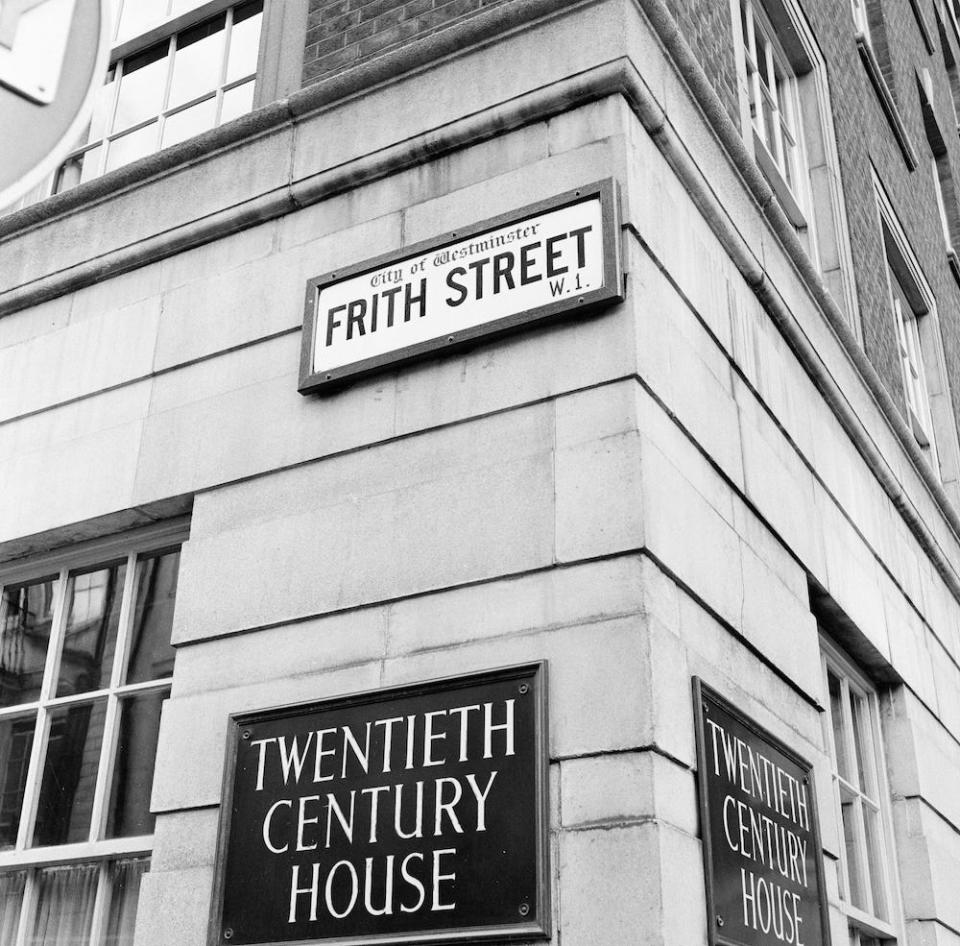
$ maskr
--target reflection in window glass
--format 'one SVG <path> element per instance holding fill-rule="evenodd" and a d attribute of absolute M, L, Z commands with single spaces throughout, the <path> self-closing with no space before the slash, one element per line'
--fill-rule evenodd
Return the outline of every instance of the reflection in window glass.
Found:
<path fill-rule="evenodd" d="M 121 41 L 141 33 L 162 20 L 166 16 L 167 6 L 166 0 L 122 0 L 122 6 L 120 12 L 116 39 Z"/>
<path fill-rule="evenodd" d="M 220 78 L 224 37 L 225 16 L 223 15 L 177 35 L 167 107 L 174 108 L 215 89 Z"/>
<path fill-rule="evenodd" d="M 229 57 L 226 78 L 227 84 L 256 72 L 261 24 L 262 1 L 245 5 L 235 11 L 233 28 L 231 32 Z"/>
<path fill-rule="evenodd" d="M 224 124 L 251 111 L 253 103 L 254 83 L 252 79 L 225 92 L 223 98 L 220 123 Z"/>
<path fill-rule="evenodd" d="M 128 57 L 123 63 L 123 72 L 117 97 L 116 110 L 113 126 L 115 130 L 122 130 L 156 115 L 161 109 L 166 81 L 168 44 L 164 42 L 134 56 Z"/>
<path fill-rule="evenodd" d="M 26 880 L 26 871 L 0 872 L 0 943 L 6 944 L 15 943 L 19 924 L 20 914 Z"/>
<path fill-rule="evenodd" d="M 68 591 L 67 618 L 56 696 L 63 696 L 98 689 L 109 684 L 119 625 L 125 565 L 121 563 L 110 567 L 71 576 Z"/>
<path fill-rule="evenodd" d="M 78 185 L 97 176 L 102 148 L 101 146 L 96 146 L 67 160 L 58 170 L 54 186 L 54 193 L 58 193 Z"/>
<path fill-rule="evenodd" d="M 135 608 L 127 683 L 137 683 L 173 676 L 174 650 L 170 643 L 179 564 L 179 550 L 165 554 L 142 558 L 138 564 Z"/>
<path fill-rule="evenodd" d="M 46 579 L 32 583 L 4 588 L 2 607 L 2 626 L 0 636 L 0 705 L 7 706 L 29 702 L 39 697 L 53 617 L 55 579 Z"/>
<path fill-rule="evenodd" d="M 24 718 L 6 718 L 0 721 L 0 759 L 5 760 L 0 783 L 0 850 L 14 847 L 17 837 L 30 757 L 32 749 L 36 720 L 34 715 Z M 0 936 L 0 943 L 7 942 Z"/>
<path fill-rule="evenodd" d="M 194 136 L 210 128 L 215 125 L 216 99 L 212 97 L 202 102 L 189 107 L 168 117 L 164 123 L 162 147 L 167 147 Z"/>
<path fill-rule="evenodd" d="M 87 946 L 90 936 L 99 869 L 97 864 L 51 867 L 38 872 L 37 881 L 38 904 L 31 935 L 28 939 L 29 946 Z"/>
<path fill-rule="evenodd" d="M 141 879 L 149 869 L 150 859 L 146 857 L 124 858 L 109 864 L 109 873 L 111 890 L 109 914 L 104 946 L 119 946 L 133 942 L 133 938 Z"/>
<path fill-rule="evenodd" d="M 86 841 L 89 837 L 93 803 L 105 718 L 106 700 L 98 700 L 92 703 L 68 706 L 51 711 L 48 743 L 42 778 L 33 843 L 38 846 Z"/>
<path fill-rule="evenodd" d="M 167 694 L 166 690 L 121 699 L 120 704 L 120 725 L 118 749 L 113 776 L 106 837 L 125 837 L 152 834 L 155 820 L 149 809 L 162 703 Z"/>

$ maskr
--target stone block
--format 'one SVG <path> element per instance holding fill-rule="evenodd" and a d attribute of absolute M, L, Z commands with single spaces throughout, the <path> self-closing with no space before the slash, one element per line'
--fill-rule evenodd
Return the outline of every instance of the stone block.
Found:
<path fill-rule="evenodd" d="M 617 306 L 596 313 L 552 321 L 497 340 L 483 341 L 468 350 L 405 366 L 396 372 L 396 429 L 399 434 L 535 401 L 626 376 L 634 370 L 631 320 L 625 307 Z"/>
<path fill-rule="evenodd" d="M 220 809 L 213 807 L 164 813 L 157 817 L 154 834 L 154 845 L 151 857 L 151 871 L 158 872 L 182 871 L 214 867 L 216 858 Z"/>
<path fill-rule="evenodd" d="M 70 323 L 74 324 L 92 318 L 101 318 L 105 312 L 130 307 L 159 295 L 161 290 L 161 263 L 150 263 L 138 267 L 128 272 L 113 275 L 77 290 L 72 296 Z"/>
<path fill-rule="evenodd" d="M 622 181 L 626 178 L 625 141 L 615 138 L 591 144 L 513 169 L 492 178 L 478 181 L 457 190 L 412 206 L 405 213 L 404 241 L 409 244 L 439 236 L 501 214 L 514 212 L 529 204 L 547 199 L 610 176 Z"/>
<path fill-rule="evenodd" d="M 698 811 L 694 776 L 690 771 L 654 752 L 644 751 L 566 760 L 561 763 L 560 796 L 561 824 L 566 829 L 607 826 L 653 819 L 672 825 L 694 836 L 698 828 Z"/>
<path fill-rule="evenodd" d="M 737 407 L 732 395 L 732 381 L 729 359 L 674 287 L 644 251 L 637 250 L 630 275 L 629 290 L 637 325 L 637 362 L 642 381 L 674 420 L 719 467 L 730 480 L 742 488 L 743 474 Z"/>
<path fill-rule="evenodd" d="M 154 267 L 159 269 L 158 291 L 165 292 L 193 281 L 210 279 L 211 274 L 225 275 L 242 268 L 246 265 L 270 256 L 278 249 L 280 228 L 287 217 L 246 228 L 221 237 L 215 241 L 167 257 Z M 237 273 L 238 278 L 243 278 L 243 273 Z"/>
<path fill-rule="evenodd" d="M 153 299 L 119 310 L 109 310 L 96 319 L 92 318 L 0 350 L 0 421 L 35 411 L 147 376 L 151 370 L 159 316 L 159 300 Z"/>
<path fill-rule="evenodd" d="M 820 655 L 817 623 L 810 611 L 806 594 L 801 598 L 796 597 L 788 583 L 745 543 L 741 543 L 741 557 L 743 573 L 743 596 L 739 626 L 745 636 L 771 663 L 787 674 L 794 684 L 814 700 L 818 698 L 822 687 Z"/>
<path fill-rule="evenodd" d="M 687 476 L 676 467 L 653 445 L 645 442 L 642 449 L 644 525 L 645 545 L 656 558 L 724 618 L 734 624 L 739 621 L 742 596 L 742 575 L 739 537 L 730 525 L 691 484 Z"/>
<path fill-rule="evenodd" d="M 598 943 L 661 943 L 661 870 L 658 829 L 651 824 L 563 832 L 560 837 L 559 866 L 562 880 L 559 935 L 565 946 L 594 946 Z M 688 889 L 696 889 L 691 881 Z"/>
<path fill-rule="evenodd" d="M 332 400 L 303 397 L 296 392 L 299 336 L 292 334 L 156 377 L 150 415 L 145 422 L 143 443 L 138 463 L 137 486 L 138 501 L 205 488 L 350 449 L 393 435 L 393 382 L 375 377 L 358 383 Z"/>
<path fill-rule="evenodd" d="M 142 426 L 140 420 L 129 420 L 55 440 L 30 453 L 13 453 L 0 461 L 0 481 L 6 485 L 0 493 L 0 542 L 126 509 L 135 504 L 132 499 L 137 451 L 140 443 Z M 134 402 L 142 397 L 145 386 L 123 388 L 121 397 L 110 400 Z M 31 438 L 37 435 L 32 418 L 22 431 L 13 431 L 10 439 Z M 61 426 L 59 417 L 42 424 L 46 434 Z M 87 411 L 67 409 L 64 416 L 79 416 Z M 64 470 L 76 471 L 76 475 L 64 476 Z"/>
<path fill-rule="evenodd" d="M 183 574 L 177 608 L 181 628 L 205 626 L 204 636 L 297 618 L 536 568 L 553 562 L 553 522 L 552 417 L 548 406 L 540 406 L 401 440 L 361 453 L 349 453 L 237 486 L 215 502 L 197 503 L 191 544 L 193 567 Z M 316 581 L 292 583 L 305 561 L 311 561 Z M 229 581 L 218 573 L 229 565 Z"/>
<path fill-rule="evenodd" d="M 63 295 L 44 303 L 3 316 L 0 320 L 0 350 L 14 346 L 19 346 L 35 338 L 56 332 L 66 327 L 69 322 L 73 296 Z"/>
<path fill-rule="evenodd" d="M 163 708 L 150 810 L 160 813 L 220 805 L 225 775 L 226 738 L 229 715 L 237 713 L 255 711 L 294 703 L 326 699 L 375 689 L 384 685 L 379 662 L 373 661 L 327 672 L 307 674 L 240 687 L 219 690 L 167 700 Z"/>
<path fill-rule="evenodd" d="M 161 872 L 152 870 L 145 874 L 141 882 L 134 946 L 197 946 L 207 942 L 209 916 L 214 870 L 210 867 Z"/>
<path fill-rule="evenodd" d="M 547 143 L 550 155 L 555 155 L 614 137 L 627 135 L 629 126 L 638 120 L 624 98 L 619 96 L 610 96 L 549 118 L 546 123 Z"/>
<path fill-rule="evenodd" d="M 383 685 L 399 685 L 539 660 L 548 660 L 550 756 L 555 760 L 579 755 L 635 748 L 644 743 L 644 734 L 650 730 L 650 700 L 636 682 L 651 677 L 642 619 L 630 617 L 495 639 L 467 642 L 454 646 L 386 660 Z"/>
<path fill-rule="evenodd" d="M 626 556 L 603 561 L 586 563 L 395 601 L 388 606 L 387 645 L 388 657 L 445 647 L 456 647 L 471 640 L 486 640 L 545 629 L 587 624 L 638 613 L 646 590 L 639 557 Z"/>
<path fill-rule="evenodd" d="M 555 555 L 558 562 L 574 561 L 639 548 L 643 543 L 643 511 L 641 489 L 640 437 L 636 433 L 626 432 L 570 447 L 557 448 L 555 459 L 556 526 Z M 564 412 L 565 405 L 558 402 L 558 415 Z"/>
<path fill-rule="evenodd" d="M 936 712 L 938 708 L 938 693 L 934 668 L 931 658 L 930 644 L 937 645 L 922 620 L 890 580 L 886 579 L 883 583 L 883 604 L 890 645 L 890 656 L 893 666 L 910 688 Z"/>
<path fill-rule="evenodd" d="M 173 694 L 175 698 L 227 688 L 233 688 L 348 666 L 382 658 L 385 652 L 387 614 L 383 608 L 364 608 L 318 619 L 264 628 L 236 637 L 206 641 L 181 648 L 177 655 Z M 202 639 L 202 629 L 183 628 L 178 618 L 175 626 L 174 643 Z M 190 567 L 189 546 L 184 549 L 183 568 Z"/>

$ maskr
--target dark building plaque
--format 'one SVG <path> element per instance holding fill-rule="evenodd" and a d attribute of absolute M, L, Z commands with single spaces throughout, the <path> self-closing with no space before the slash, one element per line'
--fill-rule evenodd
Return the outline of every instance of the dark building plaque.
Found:
<path fill-rule="evenodd" d="M 221 821 L 215 909 L 210 943 L 257 944 L 531 939 L 550 935 L 547 827 L 546 665 L 537 664 L 232 717 Z"/>
<path fill-rule="evenodd" d="M 699 789 L 710 942 L 719 946 L 830 946 L 822 868 L 822 858 L 811 765 L 695 678 L 694 687 Z"/>

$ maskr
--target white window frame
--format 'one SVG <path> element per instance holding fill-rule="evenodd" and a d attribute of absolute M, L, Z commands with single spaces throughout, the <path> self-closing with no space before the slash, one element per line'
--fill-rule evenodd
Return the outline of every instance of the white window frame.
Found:
<path fill-rule="evenodd" d="M 808 202 L 806 186 L 807 164 L 796 77 L 792 66 L 765 11 L 755 0 L 740 0 L 746 33 L 742 38 L 742 53 L 749 88 L 748 92 L 755 157 L 794 225 L 802 228 L 808 225 L 806 209 Z M 769 141 L 764 114 L 764 102 L 770 110 L 774 141 Z M 758 52 L 757 28 L 764 52 L 762 59 Z"/>
<path fill-rule="evenodd" d="M 220 15 L 225 15 L 223 55 L 217 85 L 213 92 L 207 91 L 172 107 L 167 107 L 171 74 L 168 66 L 162 104 L 159 112 L 123 129 L 107 131 L 102 138 L 87 142 L 71 151 L 57 169 L 48 185 L 51 193 L 57 193 L 62 169 L 72 162 L 99 148 L 96 170 L 86 180 L 95 179 L 105 174 L 112 144 L 155 124 L 155 145 L 148 153 L 153 154 L 168 146 L 162 145 L 166 121 L 191 108 L 211 99 L 215 100 L 214 128 L 220 125 L 224 94 L 249 82 L 254 82 L 253 103 L 255 108 L 259 72 L 255 66 L 254 71 L 227 82 L 226 71 L 229 59 L 229 39 L 232 33 L 234 9 L 242 5 L 248 0 L 209 0 L 181 14 L 167 17 L 145 32 L 126 39 L 111 48 L 110 63 L 115 75 L 109 84 L 112 98 L 107 108 L 106 129 L 112 129 L 123 77 L 123 65 L 132 57 L 166 41 L 167 47 L 165 57 L 169 63 L 175 52 L 178 37 L 191 28 Z M 262 52 L 267 0 L 263 0 L 264 8 L 261 21 L 260 49 Z"/>
<path fill-rule="evenodd" d="M 890 316 L 896 333 L 904 397 L 907 407 L 906 422 L 932 470 L 954 503 L 960 503 L 960 443 L 955 420 L 935 298 L 876 171 L 871 169 L 877 205 L 879 231 L 884 251 Z M 891 279 L 895 277 L 908 298 L 913 297 L 919 300 L 919 307 L 905 314 L 894 292 Z M 899 258 L 899 270 L 890 259 L 891 247 Z M 889 248 L 886 243 L 888 236 L 892 243 Z"/>
<path fill-rule="evenodd" d="M 857 340 L 863 343 L 844 195 L 840 186 L 839 161 L 825 60 L 798 0 L 750 0 L 749 12 L 744 0 L 729 0 L 740 112 L 740 124 L 745 146 L 756 161 L 826 285 L 845 315 Z M 755 90 L 748 81 L 747 51 L 750 38 L 743 33 L 753 10 L 760 13 L 790 71 L 790 99 L 798 147 L 797 187 L 791 192 L 773 160 L 764 150 L 755 132 L 751 110 Z M 816 164 L 811 164 L 811 154 L 816 154 Z"/>
<path fill-rule="evenodd" d="M 188 537 L 188 520 L 180 519 L 84 544 L 63 552 L 31 558 L 27 562 L 0 565 L 0 629 L 5 621 L 3 588 L 45 578 L 56 579 L 53 611 L 41 690 L 38 700 L 0 708 L 0 718 L 32 717 L 36 720 L 15 848 L 0 852 L 0 871 L 28 871 L 16 939 L 10 946 L 27 946 L 37 900 L 37 870 L 50 866 L 100 864 L 89 943 L 100 944 L 106 932 L 111 893 L 109 879 L 110 862 L 129 857 L 152 855 L 153 835 L 103 839 L 109 814 L 109 799 L 119 739 L 120 700 L 149 692 L 169 692 L 173 676 L 131 684 L 120 683 L 128 662 L 138 558 L 181 547 Z M 89 835 L 86 841 L 38 847 L 31 846 L 43 774 L 52 711 L 97 699 L 107 701 Z M 59 697 L 55 696 L 65 631 L 68 578 L 72 572 L 122 561 L 126 566 L 115 652 L 109 681 L 95 690 Z"/>
<path fill-rule="evenodd" d="M 824 741 L 831 763 L 831 786 L 838 836 L 839 862 L 838 878 L 841 906 L 851 930 L 851 944 L 865 943 L 873 938 L 886 940 L 902 938 L 902 912 L 892 818 L 880 719 L 878 693 L 872 683 L 838 647 L 822 634 L 820 639 L 824 713 L 823 718 Z M 839 773 L 828 678 L 828 671 L 841 681 L 842 693 L 842 729 L 848 758 L 855 759 L 853 723 L 850 711 L 850 693 L 860 697 L 866 706 L 866 733 L 861 732 L 862 745 L 869 756 L 863 763 L 871 769 L 867 777 L 875 783 L 877 797 L 872 799 L 864 787 L 842 778 Z M 882 884 L 886 902 L 886 918 L 855 906 L 851 901 L 847 841 L 841 810 L 841 783 L 854 797 L 853 806 L 856 836 L 852 842 L 868 873 L 866 892 L 872 905 L 873 892 L 869 875 L 878 876 Z M 862 808 L 866 805 L 876 812 L 884 858 L 881 864 L 869 863 Z M 860 781 L 853 762 L 853 775 Z"/>

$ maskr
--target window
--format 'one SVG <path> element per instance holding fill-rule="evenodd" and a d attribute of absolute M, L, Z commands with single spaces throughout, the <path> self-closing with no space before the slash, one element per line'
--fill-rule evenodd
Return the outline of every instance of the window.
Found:
<path fill-rule="evenodd" d="M 845 206 L 840 186 L 839 164 L 825 62 L 798 0 L 730 0 L 731 25 L 735 44 L 741 128 L 744 141 L 838 306 L 847 314 L 852 330 L 859 336 L 858 308 L 849 243 Z"/>
<path fill-rule="evenodd" d="M 897 349 L 896 355 L 900 369 L 899 385 L 891 378 L 887 381 L 895 398 L 899 397 L 904 419 L 927 462 L 954 502 L 960 499 L 958 476 L 960 453 L 940 333 L 939 320 L 934 297 L 879 179 L 874 171 L 874 182 L 886 268 L 888 310 Z"/>
<path fill-rule="evenodd" d="M 154 820 L 149 808 L 161 706 L 170 689 L 174 654 L 170 640 L 182 528 L 141 533 L 134 545 L 102 544 L 62 562 L 51 559 L 0 576 L 0 613 L 0 942 L 5 946 L 128 946 L 132 943 L 140 879 L 149 866 Z"/>
<path fill-rule="evenodd" d="M 892 833 L 876 692 L 868 681 L 839 650 L 822 639 L 824 685 L 826 698 L 825 735 L 832 765 L 833 794 L 842 836 L 839 852 L 839 887 L 851 927 L 850 946 L 873 946 L 877 938 L 891 938 L 897 935 L 899 908 L 894 868 L 895 859 L 891 843 Z"/>
<path fill-rule="evenodd" d="M 253 0 L 233 6 L 145 46 L 117 55 L 131 45 L 119 46 L 97 101 L 91 122 L 79 145 L 56 173 L 52 192 L 57 193 L 240 116 L 252 108 L 263 7 L 263 0 Z M 163 4 L 141 0 L 124 0 L 117 15 L 116 28 L 120 39 L 150 24 Z M 171 0 L 168 14 L 190 4 Z"/>
<path fill-rule="evenodd" d="M 741 7 L 744 52 L 750 112 L 757 158 L 770 181 L 785 185 L 785 194 L 780 188 L 781 198 L 792 198 L 790 209 L 795 222 L 803 222 L 801 178 L 804 168 L 804 161 L 798 120 L 799 110 L 795 77 L 785 54 L 778 42 L 772 27 L 761 10 L 750 0 L 743 0 Z"/>

